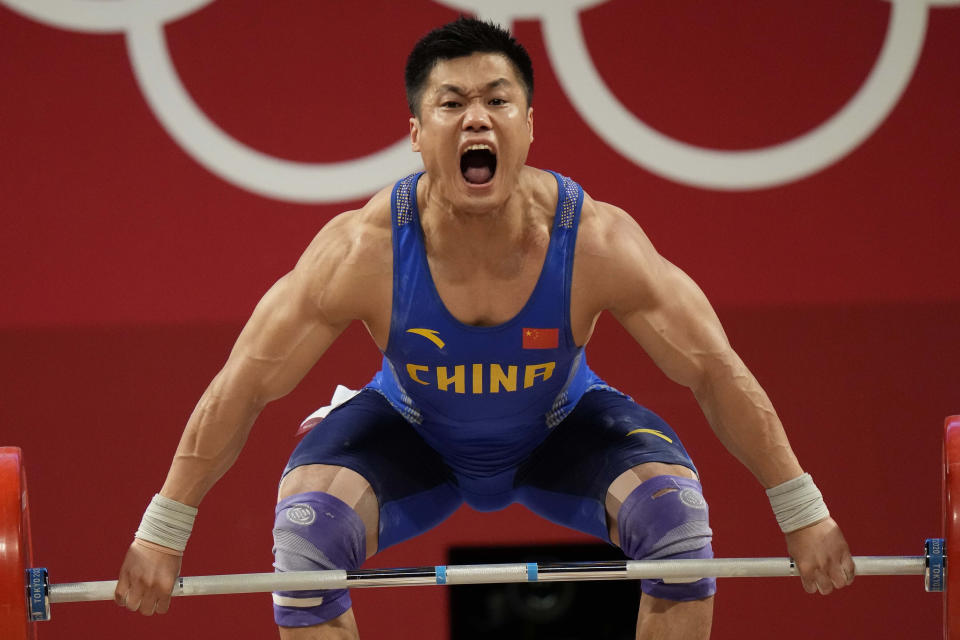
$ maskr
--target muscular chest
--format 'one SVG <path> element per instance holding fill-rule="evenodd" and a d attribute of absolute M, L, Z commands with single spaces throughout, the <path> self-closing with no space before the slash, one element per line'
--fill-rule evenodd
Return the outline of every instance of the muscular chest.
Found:
<path fill-rule="evenodd" d="M 428 256 L 430 274 L 434 285 L 444 306 L 460 322 L 474 326 L 493 326 L 505 323 L 521 312 L 537 285 L 543 266 L 547 247 L 535 247 L 531 250 L 511 254 L 495 260 L 459 259 L 452 257 Z"/>

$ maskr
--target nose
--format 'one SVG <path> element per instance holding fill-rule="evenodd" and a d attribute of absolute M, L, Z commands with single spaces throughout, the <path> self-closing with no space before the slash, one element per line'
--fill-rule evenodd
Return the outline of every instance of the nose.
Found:
<path fill-rule="evenodd" d="M 473 131 L 481 131 L 489 129 L 491 125 L 489 114 L 484 104 L 479 101 L 472 101 L 467 104 L 464 114 L 463 123 L 463 129 Z"/>

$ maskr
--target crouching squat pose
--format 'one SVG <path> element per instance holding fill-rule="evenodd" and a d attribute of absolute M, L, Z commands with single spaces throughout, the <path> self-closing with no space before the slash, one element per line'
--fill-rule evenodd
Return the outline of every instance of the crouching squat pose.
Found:
<path fill-rule="evenodd" d="M 430 529 L 465 502 L 480 510 L 496 510 L 516 502 L 557 523 L 609 540 L 633 559 L 711 557 L 711 531 L 696 469 L 675 432 L 658 417 L 600 379 L 587 365 L 584 348 L 602 311 L 610 311 L 670 378 L 691 388 L 718 438 L 766 487 L 807 591 L 825 593 L 852 582 L 854 567 L 843 536 L 792 452 L 782 426 L 763 391 L 729 344 L 706 298 L 687 276 L 657 253 L 632 217 L 614 206 L 594 201 L 572 179 L 525 165 L 533 134 L 533 73 L 527 53 L 509 34 L 494 25 L 463 18 L 425 35 L 408 58 L 406 77 L 412 147 L 421 153 L 426 172 L 405 178 L 374 196 L 363 208 L 339 215 L 320 231 L 294 268 L 267 292 L 188 422 L 165 483 L 147 510 L 120 572 L 117 603 L 146 614 L 166 612 L 197 504 L 236 459 L 261 408 L 292 389 L 349 323 L 360 319 L 384 355 L 383 366 L 366 387 L 310 431 L 293 453 L 282 478 L 274 526 L 276 568 L 280 571 L 358 567 L 375 552 Z M 643 581 L 637 638 L 705 638 L 710 634 L 714 580 L 681 584 Z M 347 591 L 274 593 L 275 616 L 283 638 L 354 638 L 359 635 Z"/>

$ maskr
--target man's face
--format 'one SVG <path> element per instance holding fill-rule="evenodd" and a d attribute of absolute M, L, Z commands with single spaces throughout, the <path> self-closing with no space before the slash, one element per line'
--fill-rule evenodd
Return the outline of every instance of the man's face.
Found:
<path fill-rule="evenodd" d="M 482 211 L 503 203 L 516 185 L 533 137 L 532 108 L 528 107 L 523 85 L 509 59 L 500 54 L 477 54 L 438 62 L 429 75 L 421 98 L 420 116 L 410 119 L 412 149 L 419 151 L 432 184 L 439 188 L 441 195 L 458 209 L 469 211 Z"/>

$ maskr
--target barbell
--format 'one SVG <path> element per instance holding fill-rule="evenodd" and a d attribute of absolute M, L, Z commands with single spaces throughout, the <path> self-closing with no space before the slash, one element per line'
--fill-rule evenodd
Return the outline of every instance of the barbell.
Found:
<path fill-rule="evenodd" d="M 336 570 L 179 577 L 171 595 L 178 596 L 371 587 L 574 581 L 658 578 L 668 582 L 685 582 L 707 577 L 774 577 L 799 575 L 791 558 L 727 558 L 723 559 L 699 559 L 462 565 L 356 570 Z M 50 619 L 50 604 L 113 600 L 116 581 L 50 583 L 47 569 L 33 567 L 27 483 L 22 451 L 15 447 L 0 447 L 0 636 L 6 640 L 31 640 L 36 637 L 36 623 Z M 856 575 L 922 575 L 927 592 L 943 592 L 945 640 L 960 640 L 960 571 L 948 572 L 947 550 L 960 548 L 960 414 L 946 418 L 944 426 L 942 483 L 944 538 L 926 539 L 922 556 L 855 556 Z"/>

